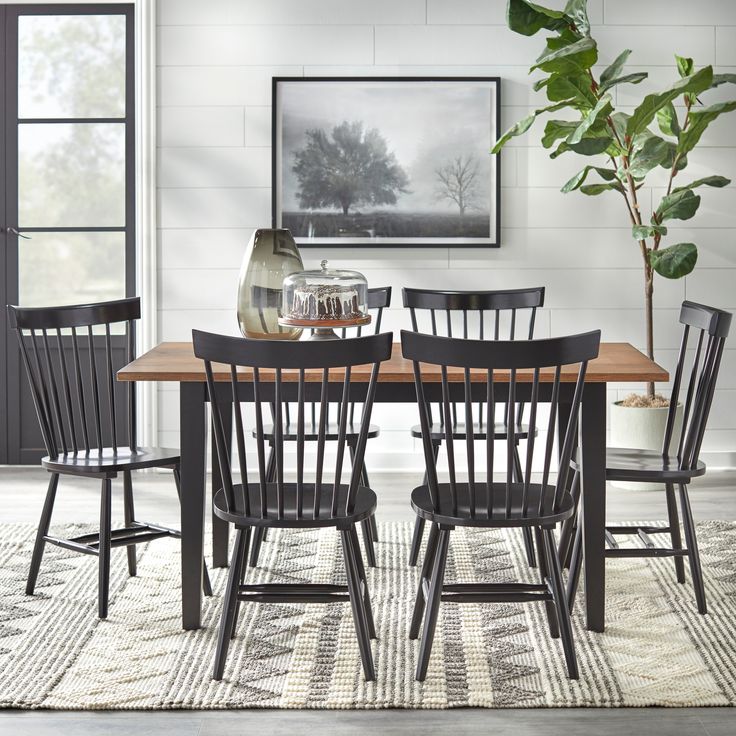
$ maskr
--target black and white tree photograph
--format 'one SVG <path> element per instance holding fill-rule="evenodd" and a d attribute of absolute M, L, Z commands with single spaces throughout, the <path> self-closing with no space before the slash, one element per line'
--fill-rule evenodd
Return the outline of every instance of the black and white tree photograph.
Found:
<path fill-rule="evenodd" d="M 288 228 L 300 245 L 498 245 L 498 161 L 489 153 L 497 137 L 498 109 L 497 79 L 370 79 L 278 78 L 274 80 L 274 155 L 273 200 L 275 225 Z"/>

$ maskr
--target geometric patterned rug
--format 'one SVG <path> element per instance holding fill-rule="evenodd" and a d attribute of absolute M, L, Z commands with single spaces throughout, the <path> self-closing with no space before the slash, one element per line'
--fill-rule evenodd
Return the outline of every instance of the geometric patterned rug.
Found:
<path fill-rule="evenodd" d="M 406 638 L 419 570 L 406 566 L 412 524 L 381 524 L 377 569 L 368 569 L 378 640 L 372 643 L 378 681 L 367 684 L 363 679 L 349 604 L 310 605 L 244 604 L 222 683 L 211 680 L 216 631 L 227 570 L 211 570 L 215 596 L 205 600 L 202 630 L 184 633 L 180 627 L 179 555 L 175 540 L 160 540 L 139 548 L 138 578 L 128 578 L 124 550 L 113 550 L 109 619 L 100 622 L 96 615 L 97 560 L 48 545 L 34 597 L 26 597 L 24 589 L 34 532 L 33 525 L 0 524 L 0 708 L 65 709 L 369 708 L 719 706 L 736 704 L 736 523 L 702 522 L 698 526 L 710 614 L 698 616 L 691 584 L 677 585 L 672 560 L 610 560 L 607 564 L 607 624 L 605 634 L 589 633 L 582 624 L 582 605 L 576 606 L 574 622 L 580 681 L 568 681 L 559 640 L 550 639 L 542 604 L 442 604 L 427 680 L 420 684 L 413 679 L 418 644 Z M 259 569 L 249 572 L 249 580 L 330 582 L 341 578 L 342 557 L 333 530 L 273 533 L 262 549 Z M 446 580 L 534 580 L 525 561 L 519 533 L 458 528 L 452 535 Z M 64 537 L 82 533 L 89 528 L 65 526 Z"/>

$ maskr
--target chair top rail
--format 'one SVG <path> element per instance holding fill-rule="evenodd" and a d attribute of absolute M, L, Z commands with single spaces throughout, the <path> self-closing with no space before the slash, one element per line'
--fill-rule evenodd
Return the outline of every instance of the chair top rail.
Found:
<path fill-rule="evenodd" d="M 402 288 L 403 307 L 420 309 L 457 310 L 498 310 L 536 308 L 544 306 L 545 287 L 532 287 L 532 288 L 486 291 L 458 291 L 430 290 L 411 288 Z"/>
<path fill-rule="evenodd" d="M 24 307 L 8 305 L 7 309 L 11 327 L 15 329 L 48 329 L 82 327 L 122 322 L 139 319 L 141 315 L 139 296 L 129 298 L 93 304 L 86 304 L 44 307 Z"/>

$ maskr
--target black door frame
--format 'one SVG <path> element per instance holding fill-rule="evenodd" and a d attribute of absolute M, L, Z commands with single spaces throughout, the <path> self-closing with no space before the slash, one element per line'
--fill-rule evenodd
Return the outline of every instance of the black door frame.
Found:
<path fill-rule="evenodd" d="M 21 232 L 125 232 L 125 296 L 134 296 L 136 286 L 135 207 L 135 60 L 134 5 L 130 3 L 110 4 L 49 4 L 0 5 L 0 29 L 4 43 L 4 53 L 0 60 L 0 97 L 5 111 L 0 120 L 0 181 L 4 182 L 5 196 L 0 198 L 0 242 L 3 248 L 4 275 L 0 280 L 0 306 L 3 312 L 0 316 L 0 358 L 5 357 L 4 381 L 0 385 L 0 463 L 16 464 L 34 462 L 45 453 L 42 449 L 27 451 L 20 447 L 19 427 L 21 409 L 20 390 L 27 391 L 25 379 L 21 377 L 20 355 L 14 337 L 8 329 L 4 305 L 18 303 L 18 236 L 7 231 L 10 226 Z M 19 122 L 70 123 L 116 122 L 125 124 L 125 222 L 123 227 L 88 227 L 26 228 L 18 227 L 18 126 Z M 72 118 L 18 119 L 18 18 L 22 15 L 124 15 L 126 19 L 126 45 L 125 116 L 120 118 Z"/>

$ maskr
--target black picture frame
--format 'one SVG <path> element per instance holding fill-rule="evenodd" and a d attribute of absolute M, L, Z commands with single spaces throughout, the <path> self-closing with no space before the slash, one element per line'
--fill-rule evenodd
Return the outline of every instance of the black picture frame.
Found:
<path fill-rule="evenodd" d="M 490 154 L 490 149 L 500 135 L 501 86 L 499 77 L 478 76 L 450 77 L 326 77 L 289 77 L 272 77 L 272 227 L 289 227 L 300 248 L 317 247 L 358 247 L 381 248 L 434 247 L 495 248 L 500 246 L 501 218 L 501 156 Z M 404 98 L 408 100 L 407 89 L 423 90 L 431 85 L 438 89 L 457 88 L 458 93 L 484 86 L 489 91 L 488 138 L 479 144 L 488 152 L 488 166 L 479 158 L 482 176 L 479 180 L 482 192 L 479 196 L 483 205 L 488 204 L 488 213 L 470 214 L 465 220 L 466 212 L 454 201 L 450 200 L 449 191 L 443 198 L 444 211 L 395 214 L 378 211 L 350 214 L 343 204 L 342 222 L 339 206 L 333 203 L 330 209 L 337 209 L 336 213 L 313 207 L 284 211 L 284 152 L 288 145 L 284 143 L 284 129 L 293 138 L 301 123 L 284 124 L 284 108 L 295 104 L 286 97 L 291 90 L 302 90 L 297 96 L 309 90 L 307 104 L 317 106 L 317 84 L 330 95 L 355 93 L 356 90 L 381 89 L 384 84 L 387 91 L 403 86 Z M 425 232 L 403 237 L 378 234 L 381 220 L 388 230 L 409 227 L 408 222 Z M 333 125 L 333 133 L 341 125 L 355 122 L 348 106 L 340 109 L 341 122 L 334 118 L 323 121 L 328 125 Z M 455 227 L 455 235 L 427 236 L 426 231 L 433 221 L 448 231 Z M 295 188 L 294 180 L 286 183 L 291 199 L 302 196 Z M 348 228 L 340 228 L 337 236 L 324 234 L 347 221 Z M 398 165 L 389 141 L 384 139 L 392 161 Z M 459 206 L 459 214 L 447 213 L 447 207 Z M 429 182 L 422 179 L 423 192 L 429 192 Z M 406 184 L 401 193 L 415 194 Z M 476 161 L 474 152 L 468 155 L 468 163 Z M 462 153 L 452 161 L 463 164 Z M 407 114 L 416 114 L 416 109 L 407 108 Z M 485 235 L 485 216 L 489 221 Z M 319 130 L 328 137 L 331 132 Z M 430 197 L 426 194 L 423 202 L 428 202 Z M 303 118 L 307 119 L 310 113 L 306 112 Z M 373 229 L 364 227 L 373 223 Z M 304 233 L 307 220 L 308 233 Z M 458 120 L 464 120 L 458 112 Z M 490 172 L 486 180 L 485 170 Z M 439 178 L 439 169 L 434 174 Z M 303 85 L 314 85 L 311 89 Z"/>

